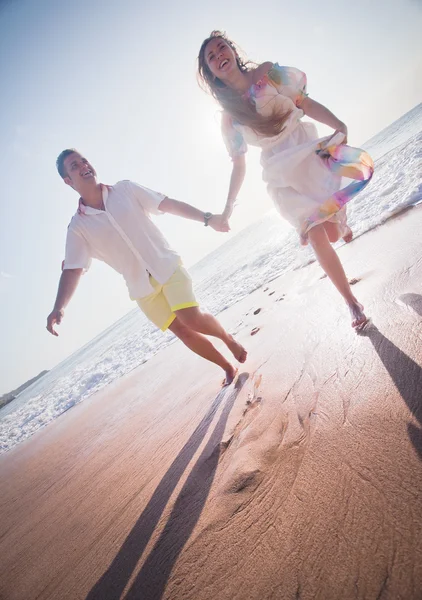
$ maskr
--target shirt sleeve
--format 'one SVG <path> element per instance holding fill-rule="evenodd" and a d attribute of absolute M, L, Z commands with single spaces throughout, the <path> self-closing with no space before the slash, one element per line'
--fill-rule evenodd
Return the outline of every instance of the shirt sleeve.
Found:
<path fill-rule="evenodd" d="M 223 111 L 221 126 L 222 136 L 229 155 L 232 159 L 247 153 L 247 145 L 241 132 L 237 130 L 234 126 L 232 117 L 227 113 Z"/>
<path fill-rule="evenodd" d="M 71 269 L 83 269 L 87 271 L 91 265 L 92 259 L 87 241 L 70 226 L 69 226 L 66 239 L 65 258 L 62 265 L 62 270 Z"/>
<path fill-rule="evenodd" d="M 166 197 L 166 195 L 152 190 L 141 185 L 127 180 L 127 184 L 131 192 L 139 203 L 144 209 L 147 212 L 153 214 L 162 214 L 162 211 L 159 210 L 159 206 Z"/>
<path fill-rule="evenodd" d="M 280 91 L 280 93 L 292 99 L 296 106 L 300 107 L 300 105 L 307 96 L 307 78 L 305 73 L 293 67 L 289 67 L 281 66 L 276 62 L 268 74 L 270 78 Z"/>

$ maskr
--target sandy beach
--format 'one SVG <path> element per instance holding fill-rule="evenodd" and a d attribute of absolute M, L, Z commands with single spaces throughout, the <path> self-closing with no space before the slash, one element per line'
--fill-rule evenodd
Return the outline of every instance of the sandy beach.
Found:
<path fill-rule="evenodd" d="M 236 385 L 220 390 L 220 369 L 191 354 L 180 342 L 173 343 L 148 362 L 79 405 L 0 458 L 2 517 L 0 543 L 2 566 L 0 597 L 4 600 L 160 600 L 352 600 L 421 600 L 422 590 L 422 206 L 405 212 L 338 251 L 350 279 L 356 279 L 355 290 L 372 321 L 362 335 L 353 333 L 347 308 L 317 264 L 287 274 L 265 285 L 221 314 L 220 319 L 248 349 L 250 357 L 240 370 Z"/>

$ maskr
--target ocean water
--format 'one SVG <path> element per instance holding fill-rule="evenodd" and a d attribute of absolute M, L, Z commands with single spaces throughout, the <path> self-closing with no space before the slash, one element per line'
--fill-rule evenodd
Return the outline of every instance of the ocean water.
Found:
<path fill-rule="evenodd" d="M 23 392 L 12 402 L 0 411 L 0 452 L 7 451 L 59 416 L 97 391 L 149 359 L 161 349 L 175 340 L 170 333 L 164 335 L 149 324 L 138 309 L 134 309 Z M 216 315 L 265 283 L 288 271 L 307 264 L 314 258 L 311 249 L 299 247 L 296 232 L 281 227 L 276 212 L 271 211 L 200 261 L 190 270 L 194 278 L 196 291 L 201 304 Z M 372 182 L 348 205 L 349 222 L 357 236 L 384 222 L 387 218 L 409 206 L 422 202 L 422 105 L 421 103 L 363 145 L 375 160 L 376 167 Z"/>

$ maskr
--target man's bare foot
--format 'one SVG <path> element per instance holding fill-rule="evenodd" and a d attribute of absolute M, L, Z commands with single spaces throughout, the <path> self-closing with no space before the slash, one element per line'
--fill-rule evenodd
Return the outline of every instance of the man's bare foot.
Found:
<path fill-rule="evenodd" d="M 346 225 L 344 230 L 344 234 L 342 237 L 343 241 L 347 243 L 351 242 L 353 238 L 353 233 L 349 226 Z"/>
<path fill-rule="evenodd" d="M 363 305 L 356 301 L 348 304 L 349 309 L 352 317 L 352 327 L 357 331 L 361 330 L 367 323 L 368 319 L 364 313 L 364 309 Z"/>
<path fill-rule="evenodd" d="M 233 338 L 230 334 L 228 337 L 227 346 L 230 350 L 238 362 L 243 363 L 246 361 L 247 356 L 247 352 L 245 348 Z"/>
<path fill-rule="evenodd" d="M 226 376 L 224 380 L 223 379 L 222 387 L 224 387 L 230 385 L 233 381 L 236 376 L 238 369 L 232 366 L 233 365 L 228 365 L 230 366 L 225 370 Z"/>

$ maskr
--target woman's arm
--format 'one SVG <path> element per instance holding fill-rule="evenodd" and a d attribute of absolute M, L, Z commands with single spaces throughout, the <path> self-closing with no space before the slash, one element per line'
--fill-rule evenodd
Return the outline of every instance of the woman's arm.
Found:
<path fill-rule="evenodd" d="M 335 134 L 338 132 L 345 133 L 345 138 L 344 143 L 347 143 L 347 126 L 341 121 L 330 111 L 326 107 L 311 98 L 307 97 L 301 102 L 300 107 L 304 112 L 308 116 L 315 120 L 335 129 Z"/>
<path fill-rule="evenodd" d="M 230 218 L 239 192 L 244 181 L 246 170 L 246 166 L 245 155 L 243 154 L 234 158 L 233 159 L 233 166 L 231 175 L 227 201 L 223 213 L 222 213 L 226 220 Z"/>

